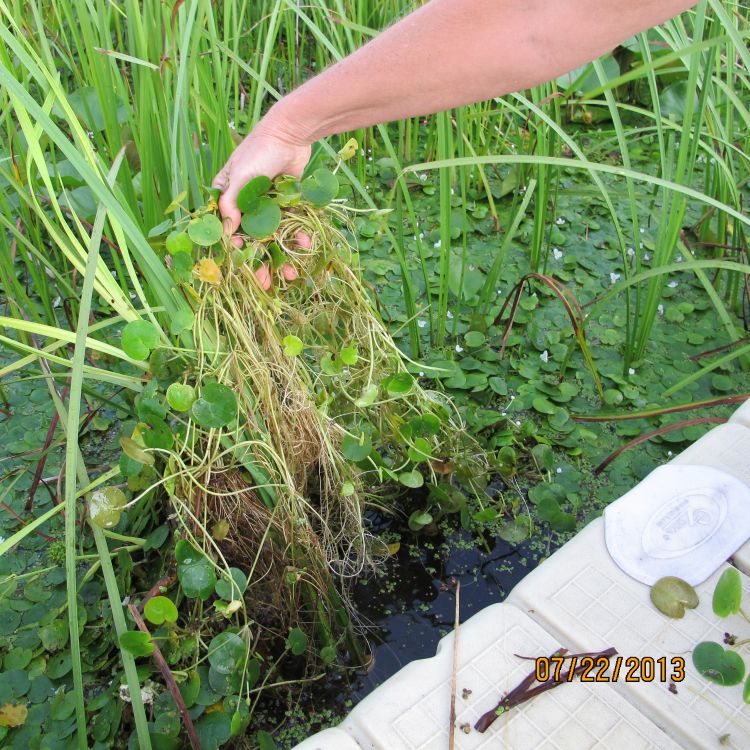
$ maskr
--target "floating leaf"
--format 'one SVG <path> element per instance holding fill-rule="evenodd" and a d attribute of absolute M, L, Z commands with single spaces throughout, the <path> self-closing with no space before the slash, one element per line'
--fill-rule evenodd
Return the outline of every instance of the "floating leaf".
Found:
<path fill-rule="evenodd" d="M 151 598 L 146 603 L 144 607 L 144 614 L 147 620 L 155 625 L 160 625 L 166 622 L 173 623 L 177 621 L 178 613 L 176 606 L 168 597 L 159 595 Z"/>
<path fill-rule="evenodd" d="M 695 589 L 685 581 L 677 577 L 668 576 L 662 578 L 655 582 L 651 589 L 650 594 L 651 601 L 658 610 L 669 617 L 679 619 L 685 615 L 685 608 L 693 609 L 698 605 L 699 599 Z"/>
<path fill-rule="evenodd" d="M 250 210 L 259 197 L 267 193 L 273 183 L 266 175 L 260 175 L 248 181 L 245 185 L 239 192 L 236 199 L 237 205 L 241 213 L 245 213 Z"/>
<path fill-rule="evenodd" d="M 250 236 L 256 239 L 264 239 L 270 237 L 277 230 L 281 220 L 281 210 L 278 204 L 270 198 L 262 197 L 254 201 L 244 214 L 241 223 L 243 230 Z"/>
<path fill-rule="evenodd" d="M 294 335 L 288 335 L 283 338 L 284 352 L 285 355 L 291 357 L 297 357 L 302 353 L 304 346 L 302 340 L 298 337 Z"/>
<path fill-rule="evenodd" d="M 227 631 L 223 631 L 214 637 L 211 641 L 208 648 L 208 659 L 210 664 L 217 672 L 227 675 L 234 671 L 240 664 L 244 658 L 247 652 L 247 645 L 240 636 L 235 633 Z"/>
<path fill-rule="evenodd" d="M 187 412 L 190 408 L 195 400 L 195 390 L 191 385 L 174 382 L 168 386 L 166 394 L 167 401 L 172 409 L 178 412 Z"/>
<path fill-rule="evenodd" d="M 165 242 L 167 252 L 173 256 L 179 253 L 192 253 L 193 244 L 187 232 L 174 230 L 168 235 Z"/>
<path fill-rule="evenodd" d="M 409 459 L 415 463 L 419 463 L 431 458 L 431 448 L 429 443 L 425 438 L 417 437 L 414 441 L 414 445 L 409 447 L 408 454 Z M 443 474 L 447 472 L 439 472 Z"/>
<path fill-rule="evenodd" d="M 200 397 L 194 401 L 191 407 L 191 415 L 202 428 L 219 428 L 227 425 L 235 419 L 237 410 L 237 399 L 232 390 L 226 386 L 218 383 L 208 383 L 203 386 Z"/>
<path fill-rule="evenodd" d="M 356 463 L 365 459 L 370 453 L 372 449 L 372 443 L 369 435 L 362 433 L 358 438 L 347 434 L 342 441 L 342 453 L 347 459 Z"/>
<path fill-rule="evenodd" d="M 338 193 L 339 189 L 339 185 L 338 180 L 334 174 L 325 168 L 319 168 L 311 175 L 302 181 L 301 188 L 304 199 L 315 205 L 320 207 L 324 206 L 334 199 Z"/>
<path fill-rule="evenodd" d="M 191 220 L 188 225 L 187 231 L 190 238 L 195 244 L 206 247 L 213 245 L 220 240 L 224 232 L 222 223 L 219 218 L 212 214 L 206 214 L 196 219 Z"/>
<path fill-rule="evenodd" d="M 145 425 L 141 433 L 144 444 L 149 448 L 155 449 L 168 450 L 172 447 L 174 440 L 171 430 L 167 424 L 163 419 L 153 418 L 148 425 Z"/>
<path fill-rule="evenodd" d="M 126 355 L 133 359 L 142 360 L 147 359 L 152 349 L 156 347 L 159 341 L 159 332 L 155 325 L 149 321 L 143 320 L 130 321 L 123 329 L 121 336 L 121 346 Z"/>
<path fill-rule="evenodd" d="M 126 631 L 120 636 L 119 641 L 121 647 L 135 657 L 147 656 L 154 652 L 154 646 L 149 634 L 138 631 Z"/>
<path fill-rule="evenodd" d="M 6 727 L 10 728 L 22 726 L 26 721 L 28 714 L 28 710 L 25 704 L 6 703 L 0 707 L 0 727 Z"/>
<path fill-rule="evenodd" d="M 531 536 L 532 526 L 531 520 L 527 517 L 523 517 L 519 516 L 511 521 L 501 523 L 498 529 L 498 536 L 505 541 L 511 544 L 519 544 Z"/>
<path fill-rule="evenodd" d="M 225 744 L 231 738 L 231 718 L 223 711 L 219 710 L 210 713 L 206 713 L 199 718 L 195 723 L 195 730 L 202 747 L 206 750 L 213 750 Z"/>
<path fill-rule="evenodd" d="M 68 623 L 61 619 L 57 619 L 39 629 L 39 634 L 42 644 L 47 651 L 54 652 L 59 650 L 67 645 L 69 637 L 69 630 Z"/>
<path fill-rule="evenodd" d="M 358 146 L 357 140 L 351 137 L 337 153 L 338 157 L 343 161 L 347 161 L 353 157 L 356 154 Z"/>
<path fill-rule="evenodd" d="M 286 641 L 287 646 L 293 654 L 298 656 L 304 654 L 308 646 L 308 637 L 300 628 L 296 627 L 291 629 Z"/>
<path fill-rule="evenodd" d="M 716 585 L 713 596 L 712 605 L 714 613 L 720 617 L 726 617 L 740 610 L 742 597 L 742 585 L 740 575 L 736 568 L 730 567 L 725 569 Z"/>
<path fill-rule="evenodd" d="M 557 407 L 550 402 L 546 397 L 538 396 L 533 399 L 532 404 L 533 408 L 537 411 L 544 414 L 550 415 L 555 413 Z"/>
<path fill-rule="evenodd" d="M 717 684 L 724 686 L 730 686 L 738 684 L 742 681 L 745 673 L 745 665 L 740 655 L 728 649 L 724 649 L 719 643 L 711 642 L 701 642 L 695 648 L 692 655 L 693 663 L 697 671 L 705 678 Z"/>
<path fill-rule="evenodd" d="M 421 473 L 416 470 L 405 472 L 398 474 L 399 482 L 407 487 L 416 489 L 424 485 L 424 479 Z"/>
<path fill-rule="evenodd" d="M 92 523 L 102 528 L 112 528 L 119 522 L 122 509 L 127 505 L 127 498 L 120 488 L 112 487 L 106 487 L 94 491 L 91 495 L 88 505 L 89 513 Z"/>
<path fill-rule="evenodd" d="M 470 331 L 465 334 L 464 339 L 465 345 L 471 348 L 476 348 L 482 346 L 486 340 L 486 336 L 482 333 L 478 331 Z"/>

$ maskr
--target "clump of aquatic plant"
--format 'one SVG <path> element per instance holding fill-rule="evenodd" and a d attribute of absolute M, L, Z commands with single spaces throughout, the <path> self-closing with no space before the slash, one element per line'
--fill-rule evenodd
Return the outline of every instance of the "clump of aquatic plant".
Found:
<path fill-rule="evenodd" d="M 396 510 L 389 498 L 426 486 L 444 510 L 456 509 L 467 492 L 481 498 L 488 468 L 484 453 L 467 433 L 449 399 L 423 388 L 410 370 L 417 369 L 399 350 L 387 332 L 362 281 L 346 233 L 350 209 L 336 198 L 339 186 L 335 174 L 321 168 L 304 180 L 255 178 L 237 199 L 244 216 L 239 234 L 226 236 L 214 199 L 164 227 L 164 259 L 179 292 L 193 308 L 192 324 L 177 335 L 177 344 L 167 345 L 149 320 L 132 321 L 122 331 L 122 346 L 135 359 L 149 358 L 153 378 L 138 400 L 139 425 L 125 444 L 121 469 L 132 478 L 160 454 L 163 482 L 180 528 L 177 573 L 185 596 L 196 599 L 197 614 L 212 599 L 215 617 L 247 635 L 241 642 L 271 652 L 282 637 L 293 655 L 318 654 L 307 663 L 331 662 L 344 642 L 353 660 L 363 658 L 351 631 L 346 584 L 384 551 L 367 533 L 362 514 L 369 503 Z M 417 529 L 433 519 L 420 511 L 410 525 Z M 235 668 L 244 670 L 252 651 L 248 645 Z"/>

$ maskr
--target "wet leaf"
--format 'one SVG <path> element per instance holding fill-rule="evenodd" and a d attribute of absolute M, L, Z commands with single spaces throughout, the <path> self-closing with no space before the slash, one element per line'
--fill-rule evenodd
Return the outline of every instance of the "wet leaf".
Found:
<path fill-rule="evenodd" d="M 178 579 L 187 597 L 198 598 L 205 602 L 214 592 L 217 580 L 214 566 L 203 554 L 193 550 L 192 555 L 185 557 L 183 561 L 178 563 L 177 569 Z"/>
<path fill-rule="evenodd" d="M 281 219 L 281 210 L 278 204 L 270 198 L 264 197 L 257 198 L 243 215 L 241 223 L 242 227 L 246 234 L 256 239 L 265 239 L 271 236 L 278 229 Z"/>
<path fill-rule="evenodd" d="M 705 678 L 719 685 L 728 686 L 739 684 L 743 679 L 745 672 L 745 665 L 740 655 L 728 649 L 724 649 L 720 644 L 713 642 L 701 642 L 695 648 L 692 655 L 693 663 L 697 671 Z"/>
<path fill-rule="evenodd" d="M 713 612 L 720 617 L 726 617 L 740 610 L 742 598 L 742 585 L 740 575 L 736 568 L 730 566 L 722 574 L 715 588 L 712 601 Z"/>
<path fill-rule="evenodd" d="M 486 336 L 482 333 L 478 331 L 468 331 L 464 337 L 464 341 L 467 347 L 474 348 L 480 347 L 484 344 L 486 340 Z"/>
<path fill-rule="evenodd" d="M 111 528 L 117 525 L 120 518 L 122 509 L 127 505 L 127 498 L 120 488 L 112 487 L 106 487 L 94 491 L 91 495 L 88 505 L 89 513 L 92 522 L 101 528 Z"/>
<path fill-rule="evenodd" d="M 205 247 L 211 246 L 219 241 L 223 234 L 223 225 L 220 219 L 212 214 L 204 214 L 204 215 L 189 222 L 187 230 L 189 237 L 195 244 Z"/>
<path fill-rule="evenodd" d="M 211 640 L 208 650 L 208 659 L 213 669 L 222 674 L 228 675 L 238 667 L 244 659 L 247 652 L 247 645 L 240 636 L 235 633 L 224 631 L 217 635 Z"/>
<path fill-rule="evenodd" d="M 403 472 L 399 474 L 399 482 L 407 487 L 415 489 L 424 485 L 424 479 L 421 473 L 415 469 L 407 472 Z"/>
<path fill-rule="evenodd" d="M 176 606 L 168 597 L 159 595 L 151 598 L 146 603 L 144 607 L 144 614 L 147 620 L 155 625 L 160 625 L 165 622 L 172 623 L 176 623 L 178 616 L 178 612 Z"/>
<path fill-rule="evenodd" d="M 143 320 L 130 321 L 123 329 L 121 336 L 121 346 L 126 355 L 137 360 L 146 360 L 151 352 L 157 345 L 159 341 L 159 332 L 155 325 L 149 321 Z"/>
<path fill-rule="evenodd" d="M 193 268 L 193 274 L 197 276 L 200 281 L 214 285 L 219 285 L 222 280 L 222 271 L 213 258 L 203 258 L 197 262 Z"/>
<path fill-rule="evenodd" d="M 239 192 L 236 199 L 239 210 L 243 214 L 250 210 L 257 199 L 261 196 L 268 192 L 272 184 L 271 179 L 264 175 L 259 175 L 248 182 Z"/>
<path fill-rule="evenodd" d="M 695 608 L 700 601 L 694 588 L 684 580 L 673 576 L 668 576 L 660 579 L 652 586 L 650 593 L 651 601 L 658 610 L 669 617 L 679 619 L 684 616 L 686 608 Z"/>
<path fill-rule="evenodd" d="M 204 385 L 199 398 L 194 401 L 191 407 L 191 415 L 202 428 L 218 428 L 226 426 L 235 419 L 237 410 L 237 399 L 232 390 L 226 386 L 218 383 L 209 383 Z"/>
<path fill-rule="evenodd" d="M 301 189 L 303 198 L 316 206 L 323 207 L 338 195 L 339 186 L 338 180 L 334 174 L 328 170 L 323 168 L 319 168 L 311 175 L 301 182 Z"/>

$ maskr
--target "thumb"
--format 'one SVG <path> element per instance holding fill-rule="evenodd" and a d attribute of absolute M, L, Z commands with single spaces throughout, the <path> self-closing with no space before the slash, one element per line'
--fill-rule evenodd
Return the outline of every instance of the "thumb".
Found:
<path fill-rule="evenodd" d="M 239 189 L 230 182 L 229 187 L 224 191 L 219 199 L 218 204 L 221 214 L 226 223 L 231 224 L 228 228 L 227 234 L 232 234 L 237 231 L 240 224 L 241 214 L 236 202 Z"/>

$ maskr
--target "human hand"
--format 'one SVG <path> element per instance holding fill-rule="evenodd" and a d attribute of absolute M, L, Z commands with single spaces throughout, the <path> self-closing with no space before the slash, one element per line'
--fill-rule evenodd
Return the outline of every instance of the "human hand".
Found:
<path fill-rule="evenodd" d="M 218 203 L 228 233 L 233 234 L 232 241 L 236 246 L 242 246 L 243 240 L 234 234 L 240 226 L 241 214 L 237 206 L 237 196 L 242 187 L 251 179 L 257 176 L 264 175 L 272 179 L 281 174 L 288 174 L 299 178 L 310 157 L 310 145 L 287 136 L 283 128 L 271 127 L 267 116 L 251 132 L 234 151 L 213 180 L 213 187 L 223 191 Z M 271 273 L 265 264 L 256 271 L 256 277 L 263 290 L 269 289 L 272 283 Z M 297 278 L 297 271 L 286 263 L 280 270 L 282 277 L 288 281 Z M 295 240 L 303 247 L 310 247 L 310 238 L 300 233 Z"/>

